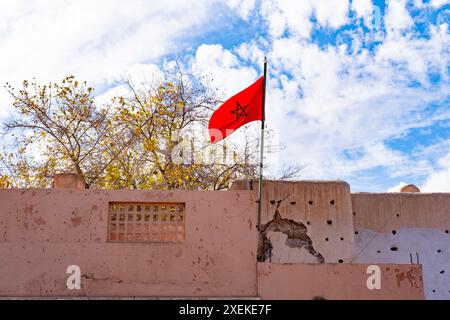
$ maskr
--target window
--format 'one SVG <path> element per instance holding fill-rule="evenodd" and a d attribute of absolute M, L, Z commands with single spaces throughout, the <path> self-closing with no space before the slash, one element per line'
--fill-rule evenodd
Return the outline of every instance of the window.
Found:
<path fill-rule="evenodd" d="M 109 203 L 108 241 L 113 242 L 179 242 L 184 241 L 185 233 L 185 204 L 179 203 L 116 203 Z"/>

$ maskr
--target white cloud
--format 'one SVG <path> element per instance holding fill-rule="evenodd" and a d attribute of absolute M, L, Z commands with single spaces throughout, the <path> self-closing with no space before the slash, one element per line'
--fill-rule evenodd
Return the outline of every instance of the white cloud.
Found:
<path fill-rule="evenodd" d="M 385 20 L 386 29 L 391 32 L 406 29 L 410 27 L 414 24 L 412 19 L 406 7 L 406 0 L 389 0 Z"/>
<path fill-rule="evenodd" d="M 225 97 L 229 95 L 237 93 L 254 82 L 258 77 L 258 73 L 251 67 L 242 66 L 237 56 L 228 50 L 224 49 L 221 45 L 201 45 L 197 50 L 191 62 L 192 73 L 200 77 L 206 76 L 213 80 L 213 86 L 220 90 L 219 94 Z"/>
<path fill-rule="evenodd" d="M 270 34 L 273 38 L 277 38 L 283 35 L 286 30 L 296 36 L 303 38 L 309 38 L 313 26 L 310 18 L 314 15 L 320 25 L 334 29 L 338 28 L 345 24 L 348 20 L 349 0 L 304 0 L 300 1 L 296 0 L 263 0 L 261 7 L 261 14 L 267 22 Z"/>
<path fill-rule="evenodd" d="M 450 192 L 450 148 L 447 155 L 437 161 L 438 166 L 437 170 L 428 176 L 425 181 L 421 189 L 424 192 Z"/>
<path fill-rule="evenodd" d="M 449 48 L 450 37 L 448 33 L 448 25 L 444 24 L 438 26 L 430 26 L 431 39 L 412 39 L 408 36 L 402 36 L 398 34 L 387 38 L 379 48 L 377 54 L 376 58 L 379 65 L 385 68 L 396 68 L 406 65 L 406 70 L 399 74 L 406 77 L 403 79 L 417 80 L 426 86 L 427 82 L 427 73 L 430 68 L 435 68 L 446 81 L 448 78 L 447 68 L 449 61 L 449 56 L 445 53 Z"/>
<path fill-rule="evenodd" d="M 450 192 L 450 168 L 447 168 L 434 173 L 428 177 L 422 189 L 423 192 Z"/>
<path fill-rule="evenodd" d="M 371 24 L 371 16 L 374 9 L 373 5 L 371 0 L 353 0 L 351 6 L 352 10 L 356 12 L 356 16 L 359 18 L 363 18 L 366 25 L 366 26 L 370 26 Z"/>
<path fill-rule="evenodd" d="M 260 41 L 251 41 L 247 43 L 243 43 L 236 49 L 236 53 L 238 54 L 240 59 L 248 63 L 253 64 L 257 64 L 262 65 L 266 53 L 259 47 L 267 45 L 267 41 L 260 39 Z"/>
<path fill-rule="evenodd" d="M 316 12 L 316 16 L 319 23 L 325 26 L 329 26 L 336 29 L 348 22 L 349 0 L 315 0 L 314 3 Z"/>
<path fill-rule="evenodd" d="M 270 71 L 273 76 L 267 96 L 268 125 L 278 129 L 287 147 L 282 157 L 287 161 L 305 164 L 304 177 L 319 178 L 345 178 L 362 171 L 377 168 L 386 168 L 391 176 L 429 174 L 432 170 L 430 162 L 422 159 L 416 160 L 409 155 L 392 149 L 383 143 L 387 140 L 400 136 L 410 129 L 430 125 L 436 115 L 430 116 L 422 113 L 430 103 L 443 101 L 448 95 L 448 88 L 444 81 L 442 87 L 429 90 L 427 74 L 432 67 L 444 79 L 448 79 L 448 56 L 449 40 L 447 25 L 431 27 L 430 39 L 418 39 L 398 33 L 384 39 L 375 51 L 371 52 L 358 46 L 360 50 L 349 50 L 347 45 L 321 48 L 315 44 L 290 37 L 285 37 L 273 40 L 270 55 Z M 356 30 L 352 36 L 355 43 L 363 41 Z M 426 88 L 410 87 L 413 81 L 420 81 Z M 448 118 L 449 114 L 441 116 Z"/>
<path fill-rule="evenodd" d="M 387 192 L 400 192 L 401 188 L 407 185 L 408 185 L 408 184 L 404 182 L 400 182 L 399 184 L 393 187 L 388 189 Z"/>
<path fill-rule="evenodd" d="M 290 0 L 264 0 L 261 6 L 261 13 L 268 23 L 269 31 L 272 37 L 276 38 L 281 36 L 286 30 L 298 36 L 305 37 L 309 37 L 311 31 L 312 25 L 309 18 L 313 12 L 313 3 L 309 0 L 302 1 Z"/>
<path fill-rule="evenodd" d="M 128 70 L 123 76 L 124 80 L 130 80 L 133 85 L 138 85 L 158 82 L 163 79 L 164 75 L 164 71 L 160 69 L 157 65 L 153 64 L 134 64 L 128 68 Z"/>
<path fill-rule="evenodd" d="M 423 1 L 425 0 L 413 0 L 413 1 L 415 7 L 420 9 L 432 7 L 431 8 L 437 9 L 443 6 L 450 3 L 450 0 L 433 0 L 425 2 Z"/>
<path fill-rule="evenodd" d="M 107 105 L 111 102 L 114 97 L 121 96 L 126 96 L 130 95 L 131 91 L 127 83 L 128 81 L 133 87 L 138 88 L 142 86 L 142 85 L 146 86 L 153 83 L 159 83 L 164 77 L 164 70 L 161 70 L 157 65 L 153 64 L 136 64 L 129 67 L 127 71 L 119 78 L 118 82 L 119 84 L 114 86 L 108 87 L 105 92 L 99 93 L 95 96 L 95 102 L 97 106 L 103 106 Z"/>
<path fill-rule="evenodd" d="M 192 1 L 176 0 L 159 1 L 133 0 L 125 2 L 118 0 L 99 0 L 95 1 L 83 0 L 74 1 L 68 0 L 29 1 L 23 0 L 1 0 L 0 5 L 0 84 L 9 81 L 14 83 L 35 77 L 40 81 L 55 81 L 69 74 L 73 74 L 92 83 L 111 83 L 119 79 L 128 72 L 130 66 L 155 60 L 168 53 L 179 53 L 189 44 L 188 40 L 212 28 L 207 24 L 211 19 L 220 24 L 214 12 L 222 10 L 217 1 L 201 0 Z M 4 90 L 0 90 L 1 112 L 5 113 L 5 106 L 8 102 Z"/>
<path fill-rule="evenodd" d="M 438 8 L 444 5 L 450 4 L 450 0 L 431 0 L 431 5 L 436 8 Z"/>
<path fill-rule="evenodd" d="M 230 8 L 238 12 L 238 13 L 244 20 L 248 20 L 252 12 L 255 7 L 255 0 L 226 0 L 226 1 Z"/>
<path fill-rule="evenodd" d="M 356 11 L 357 17 L 365 17 L 373 12 L 373 5 L 371 0 L 353 0 L 351 6 L 353 11 L 354 9 L 355 13 Z"/>

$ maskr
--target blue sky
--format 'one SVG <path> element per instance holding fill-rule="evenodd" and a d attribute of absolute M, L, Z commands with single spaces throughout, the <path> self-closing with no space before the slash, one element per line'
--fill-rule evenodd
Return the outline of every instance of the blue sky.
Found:
<path fill-rule="evenodd" d="M 34 77 L 41 81 L 55 81 L 70 73 L 93 83 L 97 88 L 99 103 L 107 101 L 111 95 L 122 90 L 121 81 L 128 77 L 140 79 L 163 74 L 169 70 L 173 57 L 179 57 L 187 71 L 197 76 L 208 75 L 224 97 L 233 94 L 252 83 L 260 75 L 263 56 L 269 56 L 269 77 L 267 99 L 268 127 L 275 132 L 275 141 L 286 146 L 280 154 L 268 156 L 274 164 L 296 163 L 304 166 L 302 179 L 340 179 L 350 182 L 353 191 L 381 191 L 394 190 L 404 183 L 414 183 L 426 191 L 450 191 L 450 137 L 449 34 L 450 4 L 448 0 L 242 0 L 185 1 L 177 0 L 157 1 L 135 0 L 130 1 L 108 0 L 91 1 L 50 0 L 40 3 L 21 0 L 2 0 L 0 5 L 0 81 L 16 83 Z M 0 119 L 8 114 L 10 102 L 4 92 L 0 92 Z M 276 178 L 278 165 L 267 169 Z"/>

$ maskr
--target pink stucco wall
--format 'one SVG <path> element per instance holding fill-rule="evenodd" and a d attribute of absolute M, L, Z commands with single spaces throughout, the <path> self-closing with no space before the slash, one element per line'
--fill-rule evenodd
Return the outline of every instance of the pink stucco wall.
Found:
<path fill-rule="evenodd" d="M 352 194 L 352 204 L 354 217 L 355 233 L 358 254 L 354 262 L 363 263 L 421 263 L 423 271 L 425 298 L 450 300 L 450 193 L 387 193 L 383 194 L 363 193 Z"/>
<path fill-rule="evenodd" d="M 420 300 L 424 298 L 422 272 L 420 265 L 378 265 L 381 270 L 381 288 L 369 290 L 366 283 L 369 276 L 367 272 L 368 264 L 284 264 L 258 263 L 258 295 L 263 299 L 285 299 L 290 300 L 307 299 L 348 300 L 372 300 L 411 299 Z"/>
<path fill-rule="evenodd" d="M 354 222 L 355 230 L 366 229 L 371 229 L 389 233 L 393 230 L 401 228 L 435 228 L 443 230 L 450 230 L 450 193 L 355 193 L 351 195 L 354 218 Z"/>
<path fill-rule="evenodd" d="M 311 240 L 315 250 L 323 256 L 326 263 L 350 262 L 355 253 L 354 234 L 350 186 L 343 181 L 264 181 L 263 192 L 263 203 L 262 224 L 272 220 L 276 209 L 278 201 L 282 200 L 279 209 L 282 218 L 291 219 L 304 225 L 307 230 L 307 235 Z M 293 248 L 286 245 L 286 236 L 271 232 L 268 236 L 274 248 L 271 262 L 282 263 L 313 263 L 318 261 L 303 249 Z M 253 187 L 253 192 L 257 197 L 258 183 L 254 182 L 250 185 L 248 181 L 238 181 L 231 187 L 235 190 L 248 190 Z"/>
<path fill-rule="evenodd" d="M 256 296 L 256 203 L 252 192 L 241 191 L 215 192 L 181 191 L 41 190 L 0 190 L 0 296 L 172 296 Z M 108 202 L 181 202 L 186 204 L 185 239 L 184 243 L 107 243 Z M 66 286 L 66 268 L 70 265 L 79 265 L 82 275 L 82 290 L 68 290 Z"/>
<path fill-rule="evenodd" d="M 257 263 L 257 192 L 244 186 L 231 191 L 221 192 L 188 191 L 102 190 L 51 189 L 45 190 L 0 190 L 0 296 L 131 296 L 154 297 L 260 297 L 264 299 L 310 299 L 319 296 L 329 299 L 422 299 L 424 294 L 421 265 L 409 265 L 409 252 L 416 249 L 416 243 L 399 242 L 397 254 L 408 252 L 406 260 L 380 260 L 384 249 L 369 256 L 372 249 L 358 239 L 365 229 L 377 231 L 378 235 L 369 238 L 372 244 L 384 239 L 382 235 L 395 227 L 398 233 L 387 240 L 394 241 L 407 231 L 418 236 L 417 227 L 436 228 L 440 236 L 448 238 L 448 195 L 351 195 L 349 185 L 340 181 L 331 182 L 303 181 L 295 183 L 269 182 L 265 188 L 264 223 L 272 218 L 278 200 L 284 200 L 279 210 L 282 217 L 303 224 L 314 248 L 325 258 L 325 264 L 307 264 L 308 251 L 303 247 L 289 246 L 286 242 L 286 234 L 277 230 L 267 233 L 273 244 L 272 263 Z M 108 207 L 109 202 L 164 202 L 185 203 L 185 241 L 178 243 L 111 243 L 107 241 Z M 365 285 L 367 264 L 381 264 L 384 285 L 382 290 L 369 291 Z M 440 268 L 431 273 L 439 281 L 449 274 L 437 264 L 435 259 L 423 259 L 429 251 L 445 257 L 447 246 L 430 241 L 425 253 L 420 253 L 421 263 L 430 262 Z M 66 269 L 70 265 L 78 265 L 81 269 L 82 290 L 68 290 Z M 434 282 L 425 277 L 425 290 L 435 290 Z M 393 216 L 389 223 L 382 222 Z M 425 271 L 431 269 L 424 264 Z"/>

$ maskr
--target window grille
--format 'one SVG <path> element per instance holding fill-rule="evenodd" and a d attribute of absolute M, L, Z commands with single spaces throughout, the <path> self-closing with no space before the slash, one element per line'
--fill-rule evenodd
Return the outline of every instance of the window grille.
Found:
<path fill-rule="evenodd" d="M 116 202 L 109 204 L 108 239 L 109 242 L 180 242 L 184 241 L 185 235 L 185 203 L 120 203 Z"/>

